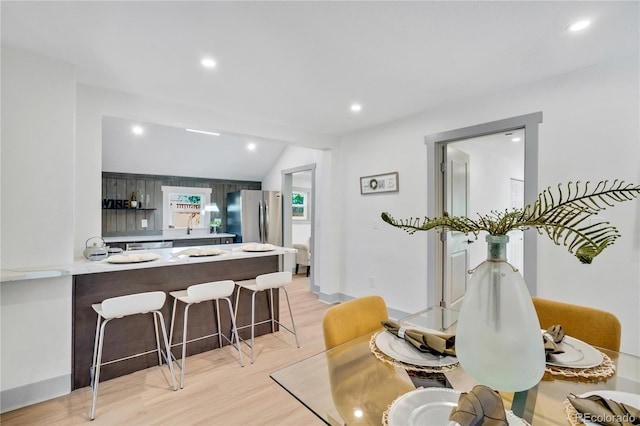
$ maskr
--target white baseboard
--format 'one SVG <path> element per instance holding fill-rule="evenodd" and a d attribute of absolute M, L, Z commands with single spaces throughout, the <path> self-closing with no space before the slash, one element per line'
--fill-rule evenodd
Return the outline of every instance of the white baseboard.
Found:
<path fill-rule="evenodd" d="M 71 392 L 71 375 L 65 375 L 26 385 L 0 391 L 0 413 L 3 413 L 68 394 Z"/>
<path fill-rule="evenodd" d="M 319 300 L 328 304 L 333 304 L 341 302 L 345 302 L 349 300 L 354 299 L 354 297 L 346 295 L 342 293 L 335 293 L 329 294 L 318 292 Z M 409 313 L 388 307 L 387 307 L 390 319 L 400 319 L 410 315 Z"/>

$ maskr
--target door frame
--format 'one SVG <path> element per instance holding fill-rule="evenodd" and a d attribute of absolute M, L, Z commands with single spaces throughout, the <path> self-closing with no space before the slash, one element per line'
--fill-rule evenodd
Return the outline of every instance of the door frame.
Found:
<path fill-rule="evenodd" d="M 310 209 L 309 212 L 310 216 L 311 238 L 309 250 L 310 250 L 310 262 L 309 285 L 311 290 L 317 294 L 320 290 L 319 286 L 315 286 L 315 264 L 314 259 L 315 251 L 314 247 L 315 243 L 315 234 L 316 204 L 315 187 L 316 189 L 315 174 L 316 164 L 314 163 L 287 169 L 281 170 L 282 178 L 282 183 L 283 205 L 284 212 L 283 217 L 283 247 L 292 247 L 292 205 L 293 179 L 292 175 L 299 172 L 310 171 L 311 175 Z"/>
<path fill-rule="evenodd" d="M 524 174 L 525 180 L 524 197 L 525 205 L 533 203 L 536 199 L 538 194 L 538 153 L 539 125 L 542 121 L 542 111 L 504 119 L 424 136 L 427 149 L 427 217 L 440 217 L 443 213 L 443 174 L 441 170 L 441 164 L 444 159 L 443 149 L 448 143 L 481 136 L 524 128 L 525 132 L 525 145 Z M 438 303 L 442 300 L 443 260 L 443 244 L 440 240 L 438 233 L 432 233 L 427 239 L 427 303 L 431 305 Z M 537 235 L 530 232 L 524 232 L 524 278 L 531 295 L 535 297 L 537 289 Z"/>

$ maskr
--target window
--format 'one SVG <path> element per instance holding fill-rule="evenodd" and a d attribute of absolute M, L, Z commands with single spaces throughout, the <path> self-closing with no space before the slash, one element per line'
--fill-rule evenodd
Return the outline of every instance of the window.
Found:
<path fill-rule="evenodd" d="M 204 207 L 209 205 L 211 188 L 185 187 L 180 187 L 162 186 L 163 196 L 163 229 L 175 228 L 176 229 L 184 229 L 189 228 L 193 229 L 202 228 L 206 228 L 209 226 L 210 212 Z"/>

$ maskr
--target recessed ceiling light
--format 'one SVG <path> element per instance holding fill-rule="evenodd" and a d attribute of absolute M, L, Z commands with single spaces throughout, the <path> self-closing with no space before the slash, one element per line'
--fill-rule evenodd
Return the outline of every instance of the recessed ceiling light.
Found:
<path fill-rule="evenodd" d="M 144 133 L 144 128 L 138 125 L 136 125 L 132 127 L 132 133 L 137 134 L 135 135 L 140 135 Z"/>
<path fill-rule="evenodd" d="M 256 144 L 254 143 L 250 143 L 247 145 L 247 149 L 250 151 L 255 151 L 256 147 Z"/>
<path fill-rule="evenodd" d="M 203 58 L 201 61 L 201 65 L 207 68 L 215 68 L 216 66 L 216 61 L 210 58 Z"/>
<path fill-rule="evenodd" d="M 510 140 L 513 142 L 520 142 L 521 140 L 521 138 L 517 137 L 515 137 Z"/>
<path fill-rule="evenodd" d="M 588 20 L 582 20 L 574 23 L 567 27 L 567 31 L 575 32 L 583 30 L 590 26 L 591 22 Z"/>
<path fill-rule="evenodd" d="M 360 104 L 352 104 L 350 108 L 351 111 L 353 112 L 357 112 L 361 111 L 362 107 Z"/>
<path fill-rule="evenodd" d="M 220 134 L 215 132 L 211 132 L 199 130 L 193 129 L 184 129 L 189 132 L 199 133 L 216 136 L 220 136 Z"/>

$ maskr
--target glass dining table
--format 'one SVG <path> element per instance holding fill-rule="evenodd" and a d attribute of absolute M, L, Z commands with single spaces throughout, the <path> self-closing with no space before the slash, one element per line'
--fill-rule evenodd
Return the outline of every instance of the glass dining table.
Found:
<path fill-rule="evenodd" d="M 271 378 L 298 400 L 327 425 L 383 425 L 383 416 L 396 398 L 421 387 L 441 387 L 467 392 L 477 383 L 459 365 L 449 366 L 440 371 L 428 372 L 417 372 L 382 360 L 375 355 L 372 334 L 367 334 L 273 372 Z M 534 426 L 543 425 L 570 425 L 565 408 L 566 397 L 571 394 L 579 395 L 589 392 L 604 390 L 640 394 L 640 357 L 604 349 L 596 348 L 610 359 L 615 368 L 615 374 L 606 378 L 564 377 L 547 372 L 536 386 L 524 392 L 500 392 L 505 408 Z M 400 320 L 403 327 L 425 328 L 454 334 L 457 317 L 456 311 L 438 307 L 432 307 Z"/>

